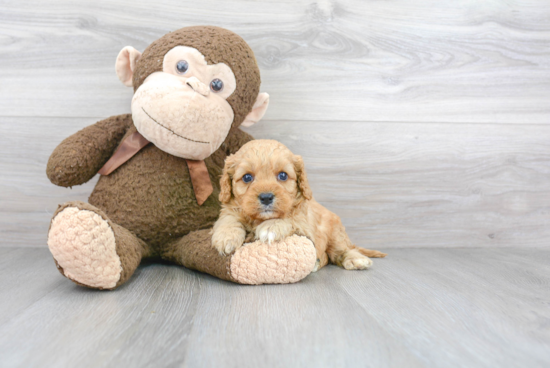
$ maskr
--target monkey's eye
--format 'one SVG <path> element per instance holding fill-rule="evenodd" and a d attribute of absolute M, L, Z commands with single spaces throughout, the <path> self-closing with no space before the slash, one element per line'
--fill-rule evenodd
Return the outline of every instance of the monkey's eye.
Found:
<path fill-rule="evenodd" d="M 210 87 L 213 92 L 220 92 L 223 88 L 223 81 L 219 79 L 215 78 L 217 79 L 213 79 L 210 84 Z"/>
<path fill-rule="evenodd" d="M 278 180 L 282 181 L 286 181 L 288 178 L 288 176 L 286 172 L 280 172 L 278 175 Z"/>
<path fill-rule="evenodd" d="M 183 74 L 186 73 L 189 67 L 189 66 L 188 62 L 184 60 L 181 60 L 177 62 L 176 67 L 177 71 L 179 74 Z"/>
<path fill-rule="evenodd" d="M 245 183 L 249 183 L 253 181 L 253 176 L 250 174 L 246 174 L 242 177 L 242 181 Z"/>

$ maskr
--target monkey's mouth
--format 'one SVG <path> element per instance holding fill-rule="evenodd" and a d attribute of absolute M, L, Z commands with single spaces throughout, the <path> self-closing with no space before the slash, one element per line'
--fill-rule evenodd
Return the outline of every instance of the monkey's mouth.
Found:
<path fill-rule="evenodd" d="M 208 144 L 211 142 L 200 141 L 191 139 L 178 134 L 172 130 L 162 124 L 155 119 L 142 107 L 141 107 L 143 111 L 150 119 L 163 128 L 167 130 L 173 134 L 181 138 L 192 142 L 204 144 Z"/>

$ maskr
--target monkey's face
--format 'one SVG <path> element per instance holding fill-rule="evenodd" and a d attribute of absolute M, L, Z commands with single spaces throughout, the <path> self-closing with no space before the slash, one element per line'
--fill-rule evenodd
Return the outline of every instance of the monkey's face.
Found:
<path fill-rule="evenodd" d="M 116 71 L 119 78 L 127 87 L 133 87 L 135 92 L 132 102 L 132 117 L 137 130 L 147 139 L 164 151 L 176 156 L 188 159 L 203 160 L 217 150 L 235 129 L 241 126 L 247 127 L 259 121 L 265 114 L 269 101 L 269 94 L 259 92 L 260 82 L 259 70 L 252 50 L 241 37 L 226 29 L 210 26 L 185 27 L 171 32 L 150 44 L 143 53 L 130 46 L 124 47 L 117 57 Z"/>
<path fill-rule="evenodd" d="M 233 111 L 226 99 L 235 91 L 236 81 L 233 72 L 226 64 L 221 63 L 208 65 L 203 55 L 193 47 L 177 46 L 164 55 L 163 70 L 149 75 L 135 92 L 131 107 L 134 123 L 138 131 L 147 139 L 164 151 L 176 156 L 196 160 L 202 160 L 218 149 L 225 139 L 231 127 L 234 117 Z"/>

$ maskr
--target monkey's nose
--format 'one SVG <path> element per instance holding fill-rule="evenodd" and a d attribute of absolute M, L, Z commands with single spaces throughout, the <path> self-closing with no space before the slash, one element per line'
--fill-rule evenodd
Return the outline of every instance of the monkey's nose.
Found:
<path fill-rule="evenodd" d="M 273 193 L 262 193 L 258 196 L 260 201 L 263 205 L 268 205 L 272 203 L 274 198 L 275 197 Z"/>
<path fill-rule="evenodd" d="M 190 86 L 194 91 L 204 96 L 208 96 L 210 92 L 209 88 L 197 78 L 195 77 L 191 77 L 186 80 L 186 84 Z"/>

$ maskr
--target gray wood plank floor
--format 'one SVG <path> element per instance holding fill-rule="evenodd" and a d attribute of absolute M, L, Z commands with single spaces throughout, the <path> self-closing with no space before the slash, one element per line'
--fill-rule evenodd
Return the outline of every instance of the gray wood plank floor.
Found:
<path fill-rule="evenodd" d="M 15 248 L 0 248 L 0 367 L 7 367 L 215 367 L 548 367 L 550 363 L 550 249 L 485 248 L 481 249 L 392 249 L 387 259 L 377 260 L 370 271 L 351 272 L 330 266 L 294 285 L 243 286 L 229 283 L 175 266 L 159 264 L 142 265 L 129 283 L 114 292 L 101 292 L 78 287 L 58 274 L 47 249 Z"/>

